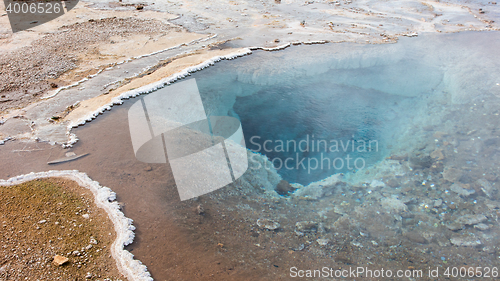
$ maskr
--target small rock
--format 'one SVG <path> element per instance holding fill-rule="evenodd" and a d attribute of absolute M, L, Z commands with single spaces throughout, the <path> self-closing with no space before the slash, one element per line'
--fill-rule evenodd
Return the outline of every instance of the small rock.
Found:
<path fill-rule="evenodd" d="M 413 242 L 421 244 L 425 244 L 426 242 L 425 238 L 420 234 L 416 232 L 412 231 L 408 232 L 407 231 L 404 235 L 407 239 Z"/>
<path fill-rule="evenodd" d="M 411 168 L 416 169 L 421 169 L 430 168 L 432 165 L 432 158 L 429 156 L 425 156 L 421 157 L 410 157 L 409 162 Z"/>
<path fill-rule="evenodd" d="M 85 219 L 89 219 L 90 215 L 89 217 L 89 214 L 84 214 L 81 216 Z"/>
<path fill-rule="evenodd" d="M 76 153 L 74 152 L 68 152 L 64 154 L 66 155 L 64 156 L 69 157 L 76 156 Z"/>
<path fill-rule="evenodd" d="M 318 229 L 318 223 L 317 223 L 313 221 L 302 221 L 296 223 L 296 227 L 297 231 L 302 232 L 316 232 Z"/>
<path fill-rule="evenodd" d="M 289 194 L 290 193 L 292 193 L 297 189 L 295 188 L 289 184 L 289 182 L 285 180 L 281 180 L 276 187 L 275 190 L 279 195 L 285 196 Z"/>
<path fill-rule="evenodd" d="M 461 196 L 466 197 L 471 195 L 475 193 L 475 192 L 473 189 L 469 190 L 462 187 L 458 184 L 453 184 L 450 188 L 451 190 Z"/>
<path fill-rule="evenodd" d="M 318 239 L 316 240 L 319 245 L 322 246 L 326 246 L 329 242 L 331 240 L 327 239 Z"/>
<path fill-rule="evenodd" d="M 489 225 L 482 223 L 480 223 L 474 226 L 474 228 L 476 228 L 482 231 L 488 230 L 490 227 Z"/>
<path fill-rule="evenodd" d="M 85 249 L 88 250 L 92 249 L 93 246 L 90 244 L 86 246 Z"/>
<path fill-rule="evenodd" d="M 257 221 L 257 225 L 260 227 L 270 230 L 275 230 L 279 228 L 280 226 L 281 225 L 277 222 L 267 219 L 258 219 Z"/>
<path fill-rule="evenodd" d="M 196 210 L 199 215 L 201 215 L 205 214 L 205 211 L 202 205 L 201 204 L 197 206 Z"/>
<path fill-rule="evenodd" d="M 58 266 L 60 266 L 64 264 L 69 261 L 69 259 L 65 257 L 59 255 L 55 255 L 53 259 L 53 263 Z"/>
<path fill-rule="evenodd" d="M 434 207 L 437 208 L 441 206 L 443 201 L 442 199 L 438 199 L 434 201 Z"/>
<path fill-rule="evenodd" d="M 486 216 L 480 214 L 478 215 L 465 215 L 457 219 L 456 222 L 461 224 L 468 225 L 473 225 L 481 223 L 487 220 Z"/>
<path fill-rule="evenodd" d="M 432 158 L 436 160 L 443 160 L 445 158 L 443 154 L 441 149 L 439 149 L 434 151 L 430 154 L 431 158 Z"/>
<path fill-rule="evenodd" d="M 455 168 L 448 167 L 446 168 L 445 168 L 442 174 L 443 174 L 443 178 L 448 181 L 454 183 L 452 182 L 456 182 L 461 178 L 462 174 L 461 171 Z"/>
<path fill-rule="evenodd" d="M 274 41 L 275 43 L 279 43 L 281 41 L 279 39 L 275 39 Z"/>
<path fill-rule="evenodd" d="M 482 245 L 481 241 L 480 240 L 473 237 L 454 237 L 450 239 L 450 241 L 451 243 L 456 246 L 462 246 L 466 247 L 471 246 L 477 246 Z"/>
<path fill-rule="evenodd" d="M 142 5 L 137 5 L 136 8 L 136 10 L 143 10 L 144 6 Z"/>
<path fill-rule="evenodd" d="M 373 180 L 370 184 L 370 187 L 375 188 L 382 188 L 386 186 L 385 183 L 384 183 L 381 181 L 377 180 Z"/>
<path fill-rule="evenodd" d="M 447 227 L 447 228 L 453 231 L 459 230 L 463 228 L 464 226 L 465 225 L 455 222 L 453 222 L 449 224 L 444 225 Z"/>
<path fill-rule="evenodd" d="M 91 272 L 87 272 L 86 276 L 85 277 L 86 279 L 90 279 L 94 276 L 93 275 Z"/>
<path fill-rule="evenodd" d="M 98 245 L 97 244 L 97 240 L 93 237 L 91 237 L 90 240 L 90 244 Z"/>
<path fill-rule="evenodd" d="M 493 190 L 493 188 L 491 184 L 485 179 L 480 179 L 475 182 L 479 185 L 480 185 L 481 189 L 486 196 L 491 197 Z"/>
<path fill-rule="evenodd" d="M 150 166 L 148 166 L 143 169 L 146 171 L 152 171 L 152 167 Z"/>
<path fill-rule="evenodd" d="M 41 220 L 37 223 L 42 224 L 46 222 L 45 218 L 44 220 Z"/>
<path fill-rule="evenodd" d="M 392 178 L 388 180 L 387 181 L 387 185 L 393 188 L 398 187 L 400 186 L 399 182 L 396 179 Z"/>

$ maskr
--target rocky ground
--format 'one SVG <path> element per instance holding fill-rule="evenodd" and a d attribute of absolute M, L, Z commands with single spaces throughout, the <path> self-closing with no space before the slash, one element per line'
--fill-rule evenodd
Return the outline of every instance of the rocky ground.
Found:
<path fill-rule="evenodd" d="M 3 203 L 0 207 L 1 234 L 0 241 L 0 280 L 127 280 L 118 270 L 115 261 L 111 256 L 110 247 L 116 236 L 105 211 L 96 207 L 93 202 L 93 196 L 91 192 L 81 187 L 75 182 L 63 179 L 54 178 L 43 180 L 37 180 L 10 187 L 0 187 L 0 199 Z"/>

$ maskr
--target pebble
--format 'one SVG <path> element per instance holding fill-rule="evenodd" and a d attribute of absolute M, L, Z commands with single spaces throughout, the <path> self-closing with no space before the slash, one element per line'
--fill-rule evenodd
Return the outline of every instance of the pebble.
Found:
<path fill-rule="evenodd" d="M 451 243 L 456 246 L 462 246 L 466 247 L 471 246 L 477 246 L 482 245 L 481 241 L 473 237 L 454 237 L 450 239 L 450 241 Z"/>
<path fill-rule="evenodd" d="M 443 201 L 442 199 L 437 199 L 436 201 L 435 199 L 434 206 L 435 208 L 436 206 L 436 208 L 441 206 Z"/>
<path fill-rule="evenodd" d="M 81 216 L 85 219 L 89 219 L 90 215 L 89 217 L 89 214 L 84 214 Z"/>
<path fill-rule="evenodd" d="M 486 216 L 485 216 L 481 214 L 477 215 L 465 215 L 457 219 L 456 222 L 460 224 L 467 225 L 473 225 L 481 223 L 487 220 Z"/>
<path fill-rule="evenodd" d="M 327 239 L 317 239 L 316 242 L 321 246 L 326 246 L 329 242 L 331 240 Z"/>
<path fill-rule="evenodd" d="M 257 225 L 260 227 L 270 230 L 274 230 L 279 228 L 280 226 L 281 225 L 277 222 L 267 219 L 258 219 L 257 221 Z"/>
<path fill-rule="evenodd" d="M 445 168 L 442 174 L 443 174 L 443 178 L 448 181 L 454 183 L 452 182 L 456 182 L 461 178 L 462 174 L 461 171 L 455 168 L 448 167 L 446 168 Z"/>
<path fill-rule="evenodd" d="M 64 264 L 69 261 L 69 259 L 65 257 L 59 255 L 55 255 L 53 259 L 53 263 L 58 266 L 60 266 Z"/>
<path fill-rule="evenodd" d="M 482 231 L 488 230 L 490 227 L 489 225 L 482 223 L 480 223 L 474 226 L 474 228 L 476 228 Z"/>
<path fill-rule="evenodd" d="M 318 228 L 318 223 L 317 223 L 313 221 L 302 221 L 296 223 L 296 228 L 298 232 L 316 232 Z"/>
<path fill-rule="evenodd" d="M 481 186 L 481 189 L 486 196 L 491 197 L 491 196 L 493 189 L 492 185 L 485 179 L 480 179 L 475 182 Z"/>
<path fill-rule="evenodd" d="M 475 191 L 473 189 L 469 190 L 462 187 L 458 184 L 454 184 L 449 188 L 454 192 L 458 194 L 458 195 L 466 197 L 471 195 L 475 193 Z"/>

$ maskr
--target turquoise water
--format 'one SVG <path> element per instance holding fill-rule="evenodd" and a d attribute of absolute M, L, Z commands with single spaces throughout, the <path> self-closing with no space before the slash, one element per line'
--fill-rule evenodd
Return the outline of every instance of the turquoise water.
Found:
<path fill-rule="evenodd" d="M 397 150 L 409 149 L 418 142 L 419 135 L 409 135 L 410 124 L 414 124 L 417 115 L 421 126 L 432 125 L 436 120 L 425 120 L 424 112 L 429 108 L 429 101 L 436 103 L 462 104 L 496 89 L 487 64 L 479 70 L 475 63 L 483 59 L 477 49 L 482 49 L 491 56 L 492 41 L 498 41 L 497 33 L 464 33 L 459 35 L 426 35 L 415 38 L 406 38 L 393 45 L 375 45 L 333 44 L 292 47 L 280 52 L 270 52 L 258 51 L 251 55 L 234 61 L 221 62 L 206 70 L 194 74 L 208 115 L 225 115 L 237 117 L 242 123 L 247 148 L 255 152 L 266 155 L 280 175 L 287 181 L 305 185 L 325 178 L 336 173 L 355 173 L 378 162 Z M 482 75 L 484 83 L 478 84 L 472 80 Z"/>

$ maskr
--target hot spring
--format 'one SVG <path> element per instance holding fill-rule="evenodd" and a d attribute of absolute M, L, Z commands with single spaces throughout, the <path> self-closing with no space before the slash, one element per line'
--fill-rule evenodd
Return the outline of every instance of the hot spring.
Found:
<path fill-rule="evenodd" d="M 234 61 L 219 63 L 208 69 L 194 74 L 208 115 L 233 116 L 241 120 L 247 148 L 254 152 L 269 157 L 268 169 L 275 169 L 284 180 L 304 185 L 324 179 L 336 173 L 353 174 L 380 161 L 395 151 L 410 150 L 416 146 L 424 135 L 412 133 L 410 128 L 430 126 L 440 122 L 437 116 L 439 112 L 429 113 L 429 105 L 463 104 L 499 88 L 493 84 L 488 66 L 479 68 L 476 63 L 491 59 L 482 57 L 481 53 L 491 55 L 491 39 L 499 40 L 496 33 L 466 33 L 458 35 L 427 35 L 416 38 L 405 38 L 392 45 L 360 45 L 347 43 L 306 46 L 294 46 L 278 52 L 258 51 L 251 55 Z M 250 167 L 260 168 L 261 164 L 250 159 Z"/>

